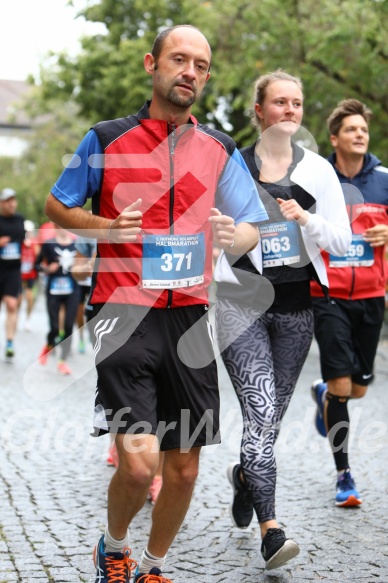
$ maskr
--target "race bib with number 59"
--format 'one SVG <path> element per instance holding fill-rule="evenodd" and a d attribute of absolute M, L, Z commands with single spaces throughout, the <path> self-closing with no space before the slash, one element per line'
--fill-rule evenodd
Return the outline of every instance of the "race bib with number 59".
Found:
<path fill-rule="evenodd" d="M 329 259 L 329 267 L 359 267 L 361 266 L 366 267 L 372 266 L 374 262 L 374 253 L 373 249 L 369 243 L 363 240 L 363 235 L 359 234 L 353 234 L 351 243 L 345 255 L 340 257 L 337 257 L 330 254 Z"/>

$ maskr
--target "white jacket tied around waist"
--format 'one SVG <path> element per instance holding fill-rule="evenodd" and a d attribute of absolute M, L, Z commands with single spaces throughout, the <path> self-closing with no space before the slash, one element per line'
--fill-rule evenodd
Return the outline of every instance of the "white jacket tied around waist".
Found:
<path fill-rule="evenodd" d="M 290 174 L 291 181 L 298 185 L 312 196 L 316 201 L 312 208 L 306 209 L 309 214 L 307 224 L 300 228 L 307 253 L 322 286 L 328 287 L 328 280 L 324 263 L 320 253 L 321 248 L 336 256 L 341 256 L 345 254 L 351 243 L 352 236 L 347 212 L 341 185 L 331 164 L 324 158 L 302 147 L 303 156 Z M 223 250 L 222 250 L 215 266 L 214 277 L 215 281 L 242 285 L 234 274 Z M 247 254 L 258 271 L 262 274 L 262 250 L 259 242 L 256 248 Z"/>

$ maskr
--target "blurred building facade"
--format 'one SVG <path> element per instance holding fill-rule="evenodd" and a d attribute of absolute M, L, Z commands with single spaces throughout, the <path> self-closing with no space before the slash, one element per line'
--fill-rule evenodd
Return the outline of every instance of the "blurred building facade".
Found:
<path fill-rule="evenodd" d="M 0 80 L 0 157 L 19 157 L 26 148 L 28 137 L 31 132 L 31 122 L 23 112 L 18 110 L 18 106 L 26 94 L 31 90 L 31 86 L 24 81 L 10 80 Z"/>

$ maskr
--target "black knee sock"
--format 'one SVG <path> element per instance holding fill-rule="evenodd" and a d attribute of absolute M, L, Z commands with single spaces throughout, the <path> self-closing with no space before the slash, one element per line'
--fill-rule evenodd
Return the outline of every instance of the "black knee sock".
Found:
<path fill-rule="evenodd" d="M 348 397 L 340 397 L 327 392 L 326 396 L 327 404 L 327 413 L 328 435 L 330 443 L 332 449 L 337 470 L 347 469 L 349 467 L 348 456 L 349 419 L 348 406 L 347 408 Z"/>

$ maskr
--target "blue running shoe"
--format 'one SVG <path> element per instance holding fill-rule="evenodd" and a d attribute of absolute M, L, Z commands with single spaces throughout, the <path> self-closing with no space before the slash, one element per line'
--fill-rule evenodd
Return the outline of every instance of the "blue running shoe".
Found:
<path fill-rule="evenodd" d="M 134 578 L 134 583 L 172 583 L 171 579 L 164 578 L 161 573 L 161 570 L 155 567 L 151 569 L 150 573 L 145 574 L 138 572 L 139 567 L 137 567 L 136 572 Z"/>
<path fill-rule="evenodd" d="M 319 380 L 314 381 L 311 387 L 311 394 L 313 399 L 316 403 L 317 407 L 315 418 L 315 425 L 318 433 L 324 437 L 326 437 L 327 433 L 324 421 L 324 408 L 325 396 L 327 389 L 327 384 L 321 379 L 317 379 Z"/>
<path fill-rule="evenodd" d="M 137 565 L 137 562 L 130 557 L 131 550 L 128 548 L 124 549 L 123 553 L 110 552 L 106 554 L 105 549 L 104 536 L 102 536 L 94 549 L 93 556 L 94 564 L 97 569 L 95 583 L 129 583 L 132 576 L 132 572 Z"/>
<path fill-rule="evenodd" d="M 362 504 L 362 500 L 357 490 L 356 491 L 355 483 L 352 477 L 349 469 L 344 471 L 344 472 L 338 480 L 336 486 L 336 506 L 345 507 L 351 507 L 358 506 Z"/>

